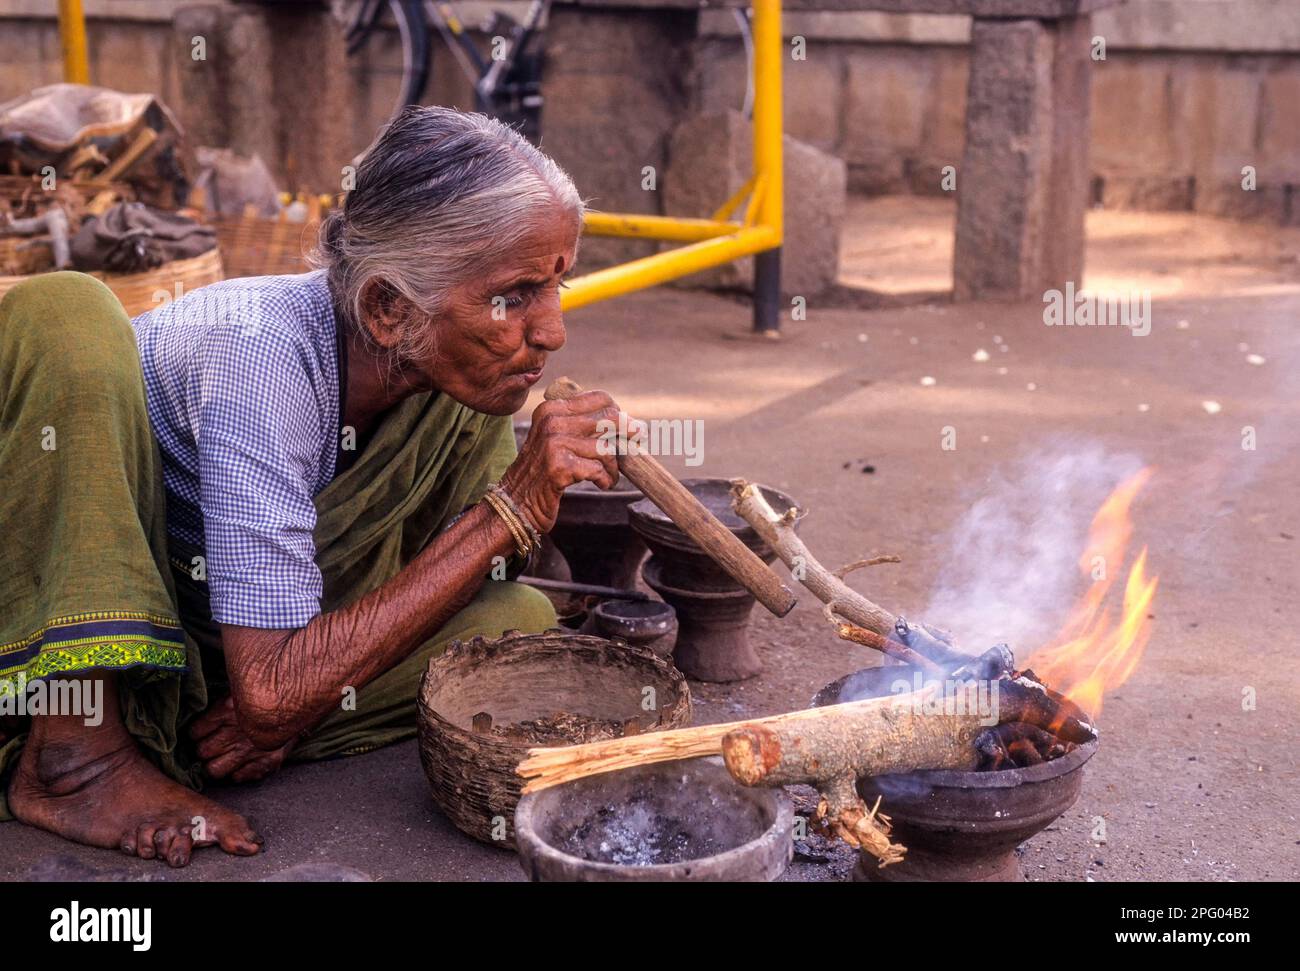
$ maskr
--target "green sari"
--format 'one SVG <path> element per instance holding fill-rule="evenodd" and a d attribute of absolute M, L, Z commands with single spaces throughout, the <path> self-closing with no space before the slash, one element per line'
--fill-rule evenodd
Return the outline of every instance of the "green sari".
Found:
<path fill-rule="evenodd" d="M 102 283 L 79 273 L 51 273 L 21 284 L 0 300 L 0 541 L 0 692 L 12 695 L 25 681 L 116 669 L 125 724 L 147 754 L 170 776 L 197 787 L 201 774 L 182 730 L 225 682 L 218 630 L 210 616 L 206 583 L 190 574 L 193 551 L 167 546 L 161 458 L 150 429 L 143 378 L 132 329 L 118 301 Z M 356 461 L 317 496 L 316 558 L 324 579 L 323 611 L 343 607 L 394 577 L 454 516 L 479 499 L 515 457 L 510 418 L 483 415 L 439 394 L 409 397 L 386 416 Z M 355 707 L 331 713 L 293 752 L 296 759 L 313 759 L 364 751 L 414 735 L 418 679 L 430 658 L 455 639 L 499 635 L 507 629 L 542 630 L 556 623 L 549 601 L 535 590 L 507 581 L 489 581 L 475 599 L 408 659 L 358 690 Z M 26 737 L 23 719 L 0 717 L 0 819 L 8 817 L 3 792 Z"/>

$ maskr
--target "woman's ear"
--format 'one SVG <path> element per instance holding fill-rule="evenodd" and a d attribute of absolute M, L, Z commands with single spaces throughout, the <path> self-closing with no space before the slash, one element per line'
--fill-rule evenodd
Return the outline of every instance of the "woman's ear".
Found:
<path fill-rule="evenodd" d="M 380 277 L 366 283 L 362 295 L 363 318 L 362 325 L 380 348 L 390 350 L 398 345 L 402 326 L 411 311 L 407 301 L 390 283 Z"/>

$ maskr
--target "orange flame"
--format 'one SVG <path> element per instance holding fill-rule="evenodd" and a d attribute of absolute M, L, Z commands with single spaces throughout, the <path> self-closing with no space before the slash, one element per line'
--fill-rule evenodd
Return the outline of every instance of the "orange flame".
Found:
<path fill-rule="evenodd" d="M 1052 642 L 1033 653 L 1026 665 L 1043 681 L 1095 717 L 1100 714 L 1104 693 L 1123 684 L 1137 667 L 1150 636 L 1149 610 L 1155 594 L 1157 578 L 1146 579 L 1146 547 L 1138 554 L 1125 584 L 1119 624 L 1111 625 L 1111 610 L 1105 602 L 1118 566 L 1122 563 L 1133 530 L 1128 509 L 1153 472 L 1146 467 L 1118 486 L 1102 505 L 1091 524 L 1088 545 L 1078 562 L 1082 572 L 1092 580 L 1089 590 Z"/>

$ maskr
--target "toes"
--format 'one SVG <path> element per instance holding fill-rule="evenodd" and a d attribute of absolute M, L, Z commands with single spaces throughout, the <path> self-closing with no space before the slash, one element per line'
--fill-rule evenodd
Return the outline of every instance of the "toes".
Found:
<path fill-rule="evenodd" d="M 224 851 L 231 854 L 249 856 L 257 854 L 260 850 L 263 842 L 262 838 L 254 831 L 248 828 L 241 829 L 237 828 L 231 830 L 222 830 L 218 835 L 218 843 Z"/>
<path fill-rule="evenodd" d="M 164 860 L 168 859 L 170 849 L 178 834 L 176 828 L 170 825 L 158 829 L 155 833 L 153 843 L 156 858 Z"/>
<path fill-rule="evenodd" d="M 179 868 L 187 865 L 190 859 L 193 845 L 191 835 L 183 829 L 173 840 L 166 858 L 168 865 L 174 868 Z"/>
<path fill-rule="evenodd" d="M 142 823 L 137 831 L 136 837 L 137 855 L 143 859 L 152 859 L 155 855 L 154 837 L 157 826 L 153 823 Z"/>
<path fill-rule="evenodd" d="M 137 847 L 137 835 L 134 833 L 128 833 L 123 835 L 120 844 L 120 848 L 123 853 L 129 856 L 135 856 Z"/>

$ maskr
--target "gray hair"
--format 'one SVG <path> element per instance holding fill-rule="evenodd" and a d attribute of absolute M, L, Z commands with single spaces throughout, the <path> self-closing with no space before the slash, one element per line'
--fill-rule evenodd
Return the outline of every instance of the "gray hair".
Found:
<path fill-rule="evenodd" d="M 406 107 L 385 128 L 357 167 L 355 185 L 322 225 L 313 263 L 326 269 L 336 303 L 367 341 L 373 338 L 361 323 L 363 296 L 376 281 L 406 300 L 416 315 L 399 330 L 398 346 L 390 352 L 394 362 L 424 357 L 432 351 L 436 336 L 428 320 L 443 311 L 449 289 L 480 275 L 536 225 L 542 213 L 557 206 L 580 221 L 585 206 L 570 178 L 557 164 L 511 128 L 487 116 L 439 107 Z"/>

